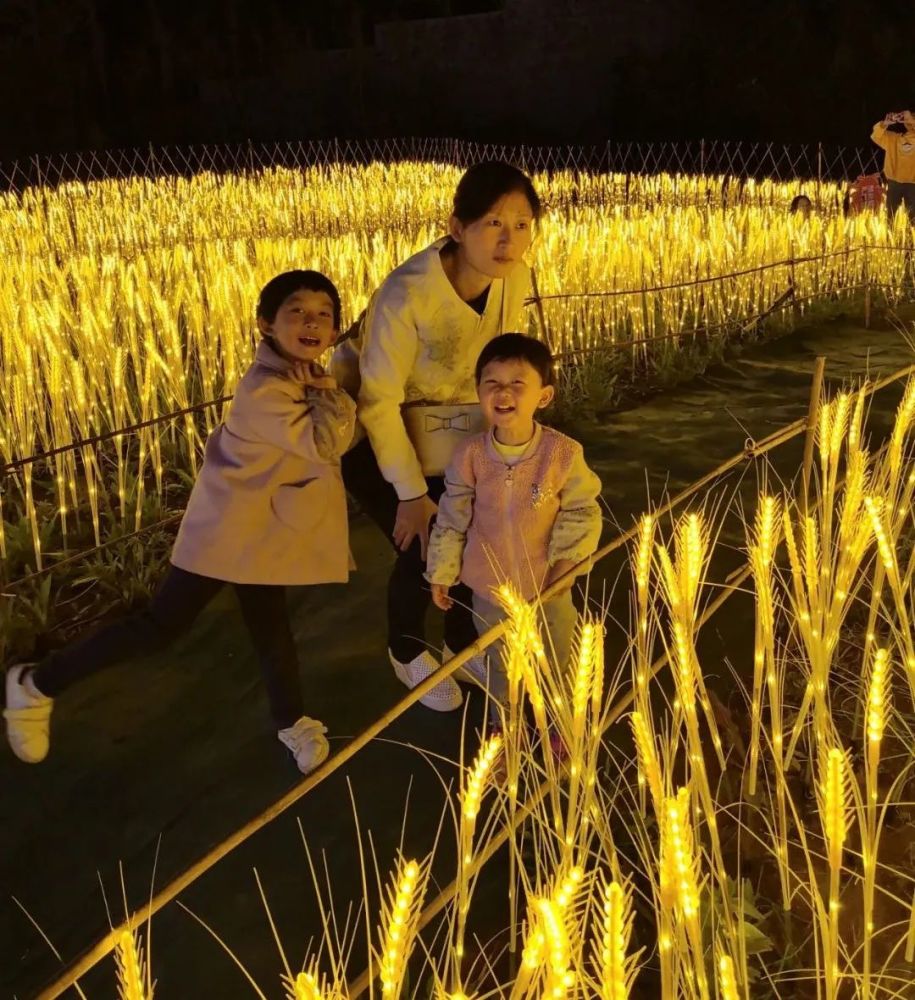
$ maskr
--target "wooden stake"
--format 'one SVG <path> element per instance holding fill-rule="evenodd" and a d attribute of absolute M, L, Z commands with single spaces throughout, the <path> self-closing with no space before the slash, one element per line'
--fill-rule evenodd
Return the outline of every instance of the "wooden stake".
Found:
<path fill-rule="evenodd" d="M 545 313 L 540 295 L 535 269 L 531 267 L 531 285 L 533 294 L 533 298 L 544 340 L 553 348 L 556 347 L 552 343 L 545 317 Z"/>
<path fill-rule="evenodd" d="M 826 358 L 819 355 L 816 359 L 807 417 L 803 463 L 801 501 L 802 505 L 802 512 L 806 515 L 809 504 L 809 484 L 812 467 L 815 440 L 823 381 L 823 377 Z"/>

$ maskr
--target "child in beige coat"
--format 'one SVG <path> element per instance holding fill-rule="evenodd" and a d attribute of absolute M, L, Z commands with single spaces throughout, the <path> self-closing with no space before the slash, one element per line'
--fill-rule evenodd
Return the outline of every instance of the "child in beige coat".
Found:
<path fill-rule="evenodd" d="M 75 681 L 138 654 L 164 648 L 185 631 L 224 585 L 232 584 L 260 662 L 279 739 L 290 750 L 303 774 L 318 766 L 329 754 L 323 723 L 305 716 L 298 674 L 298 659 L 287 613 L 285 587 L 347 581 L 350 566 L 346 501 L 339 460 L 353 438 L 356 405 L 316 363 L 335 340 L 340 328 L 340 295 L 329 279 L 315 271 L 291 271 L 273 278 L 260 293 L 256 320 L 262 336 L 254 361 L 240 381 L 226 419 L 208 439 L 203 463 L 171 554 L 171 567 L 149 608 L 55 653 L 39 664 L 21 664 L 7 670 L 5 715 L 10 746 L 20 759 L 34 764 L 47 756 L 52 700 Z"/>

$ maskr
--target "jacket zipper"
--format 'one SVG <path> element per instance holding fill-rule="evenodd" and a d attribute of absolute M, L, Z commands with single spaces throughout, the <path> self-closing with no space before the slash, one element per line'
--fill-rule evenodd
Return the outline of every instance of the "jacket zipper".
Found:
<path fill-rule="evenodd" d="M 512 505 L 512 490 L 514 474 L 514 466 L 505 463 L 506 471 L 504 483 L 506 489 L 504 493 L 505 498 L 503 508 L 505 533 L 508 545 L 508 554 L 510 563 L 509 572 L 510 580 L 517 581 L 516 585 L 520 585 L 517 561 L 515 551 L 513 530 L 511 514 Z"/>

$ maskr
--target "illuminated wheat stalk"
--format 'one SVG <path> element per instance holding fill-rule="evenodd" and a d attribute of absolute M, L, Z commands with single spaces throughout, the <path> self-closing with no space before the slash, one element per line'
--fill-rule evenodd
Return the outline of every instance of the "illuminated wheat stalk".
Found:
<path fill-rule="evenodd" d="M 544 980 L 543 996 L 566 997 L 568 989 L 574 984 L 576 977 L 570 969 L 572 940 L 580 936 L 577 921 L 573 920 L 574 904 L 584 884 L 585 874 L 581 866 L 573 866 L 565 876 L 557 878 L 553 891 L 548 895 L 534 895 L 529 898 L 527 919 L 521 963 L 510 996 L 510 1000 L 520 1000 L 531 995 Z"/>
<path fill-rule="evenodd" d="M 313 962 L 309 970 L 298 973 L 294 980 L 286 983 L 287 1000 L 344 1000 L 340 992 L 335 988 L 328 984 L 325 976 L 321 975 L 318 971 L 316 962 Z"/>
<path fill-rule="evenodd" d="M 732 947 L 736 948 L 736 927 L 727 889 L 727 873 L 717 823 L 715 802 L 708 776 L 696 709 L 697 694 L 701 699 L 713 745 L 723 770 L 725 765 L 720 737 L 705 687 L 695 648 L 695 634 L 698 601 L 708 557 L 708 532 L 699 514 L 687 514 L 678 522 L 676 534 L 676 565 L 672 562 L 665 547 L 659 543 L 656 548 L 665 601 L 670 613 L 670 662 L 676 685 L 677 697 L 676 710 L 681 715 L 686 732 L 690 772 L 704 815 L 710 842 L 713 877 L 720 882 L 723 916 Z M 675 742 L 669 755 L 674 758 Z"/>
<path fill-rule="evenodd" d="M 379 931 L 379 973 L 383 998 L 399 998 L 409 958 L 415 938 L 428 876 L 428 862 L 401 860 L 394 873 L 385 900 L 382 905 L 382 921 Z"/>
<path fill-rule="evenodd" d="M 649 606 L 648 593 L 651 571 L 655 521 L 652 515 L 644 513 L 639 523 L 637 541 L 632 559 L 634 576 L 636 581 L 636 634 L 634 646 L 636 654 L 635 670 L 638 695 L 645 697 L 650 665 L 648 647 L 648 612 Z"/>
<path fill-rule="evenodd" d="M 549 746 L 545 699 L 540 679 L 546 658 L 538 627 L 535 608 L 521 597 L 507 582 L 494 591 L 494 598 L 507 612 L 509 621 L 502 650 L 508 685 L 509 702 L 507 716 L 503 713 L 505 737 L 504 749 L 507 780 L 509 822 L 514 824 L 517 815 L 519 779 L 528 744 L 523 716 L 523 694 L 527 695 L 534 713 L 542 750 Z M 509 895 L 510 917 L 509 949 L 514 954 L 517 946 L 518 875 L 520 862 L 514 841 L 509 852 Z M 551 781 L 550 798 L 555 829 L 561 833 L 561 806 L 557 783 Z M 551 758 L 546 763 L 550 769 L 553 763 Z"/>
<path fill-rule="evenodd" d="M 689 794 L 687 788 L 679 788 L 677 795 L 665 798 L 663 822 L 661 826 L 660 870 L 661 906 L 673 905 L 676 920 L 684 930 L 692 957 L 692 967 L 689 973 L 695 980 L 700 996 L 706 1000 L 709 994 L 704 965 L 704 953 L 699 915 L 700 901 L 699 861 L 695 851 L 690 815 Z M 663 953 L 671 943 L 669 931 L 662 925 L 659 936 L 659 944 Z"/>
<path fill-rule="evenodd" d="M 654 734 L 651 728 L 651 715 L 636 711 L 631 714 L 630 723 L 637 754 L 637 779 L 640 787 L 646 786 L 650 792 L 656 818 L 660 822 L 663 814 L 664 794 L 664 787 Z"/>
<path fill-rule="evenodd" d="M 637 966 L 638 954 L 632 955 L 629 951 L 634 915 L 632 907 L 631 889 L 628 883 L 612 881 L 603 883 L 601 895 L 601 924 L 594 926 L 593 961 L 599 972 L 600 1000 L 628 1000 L 631 988 L 638 971 Z"/>
<path fill-rule="evenodd" d="M 831 424 L 829 438 L 826 444 L 827 451 L 826 470 L 821 489 L 823 498 L 822 509 L 822 536 L 824 540 L 832 538 L 833 505 L 828 501 L 835 495 L 839 469 L 841 450 L 848 428 L 848 423 L 851 412 L 851 394 L 841 391 L 832 402 Z M 828 549 L 823 557 L 828 559 Z"/>
<path fill-rule="evenodd" d="M 700 700 L 712 738 L 712 743 L 722 770 L 725 765 L 721 741 L 695 652 L 695 636 L 699 597 L 708 561 L 708 531 L 703 519 L 698 513 L 688 513 L 679 520 L 675 533 L 676 563 L 672 564 L 666 549 L 662 545 L 657 546 L 665 595 L 670 611 L 673 633 L 678 691 L 686 717 L 688 733 L 691 721 L 696 724 L 690 753 L 695 754 L 701 746 L 694 708 L 696 697 Z"/>
<path fill-rule="evenodd" d="M 586 618 L 580 623 L 575 661 L 575 671 L 571 695 L 572 717 L 568 743 L 569 757 L 569 783 L 565 829 L 563 863 L 566 867 L 574 863 L 573 852 L 578 834 L 585 831 L 589 795 L 595 780 L 594 775 L 598 765 L 597 756 L 600 749 L 600 712 L 603 681 L 603 628 L 598 622 Z"/>
<path fill-rule="evenodd" d="M 913 417 L 915 417 L 915 380 L 910 379 L 906 385 L 902 399 L 898 407 L 890 439 L 888 451 L 889 471 L 889 496 L 895 496 L 898 486 L 901 469 L 905 438 L 912 424 Z"/>
<path fill-rule="evenodd" d="M 718 960 L 718 973 L 717 977 L 720 1000 L 740 1000 L 741 996 L 738 986 L 733 959 L 726 954 L 720 953 Z"/>
<path fill-rule="evenodd" d="M 118 978 L 118 990 L 119 1000 L 152 1000 L 152 988 L 147 989 L 147 981 L 144 971 L 142 950 L 131 931 L 123 931 L 119 937 L 115 954 Z"/>
<path fill-rule="evenodd" d="M 905 961 L 911 965 L 915 960 L 915 893 L 913 897 L 910 907 L 909 923 L 906 938 Z"/>
<path fill-rule="evenodd" d="M 459 831 L 458 889 L 456 896 L 457 913 L 454 950 L 455 954 L 454 990 L 461 990 L 461 965 L 464 954 L 464 945 L 466 922 L 470 901 L 469 871 L 473 858 L 473 842 L 477 818 L 486 783 L 492 770 L 493 765 L 503 751 L 503 738 L 495 733 L 487 739 L 481 747 L 474 763 L 466 777 L 466 782 L 461 793 Z"/>
<path fill-rule="evenodd" d="M 775 597 L 774 582 L 775 554 L 783 531 L 783 521 L 778 497 L 763 496 L 758 504 L 753 536 L 748 545 L 756 592 L 756 607 L 754 657 L 754 678 L 751 708 L 751 736 L 748 791 L 751 796 L 756 794 L 762 704 L 763 682 L 768 696 L 770 731 L 769 747 L 774 768 L 775 802 L 775 848 L 783 906 L 786 911 L 790 908 L 790 873 L 788 853 L 789 832 L 784 757 L 784 732 L 783 713 L 784 699 L 782 666 L 776 661 L 775 644 Z"/>
<path fill-rule="evenodd" d="M 911 697 L 915 703 L 915 643 L 913 637 L 906 596 L 907 583 L 903 585 L 893 543 L 886 529 L 883 513 L 885 505 L 881 497 L 866 496 L 864 501 L 876 542 L 882 572 L 888 582 L 894 598 L 894 609 L 899 619 L 899 631 L 902 641 L 906 667 L 906 676 L 909 683 Z"/>
<path fill-rule="evenodd" d="M 570 990 L 575 984 L 575 974 L 570 968 L 570 944 L 562 913 L 557 905 L 550 899 L 540 899 L 537 904 L 546 944 L 546 974 L 544 995 L 559 1000 L 566 1000 Z"/>
<path fill-rule="evenodd" d="M 783 520 L 784 532 L 791 570 L 791 600 L 806 656 L 808 680 L 784 758 L 784 769 L 790 765 L 799 739 L 804 730 L 811 705 L 814 709 L 814 732 L 818 740 L 825 739 L 825 728 L 829 710 L 827 680 L 829 655 L 823 635 L 824 598 L 825 590 L 821 575 L 820 549 L 816 517 L 809 515 L 804 518 L 801 540 L 803 548 L 799 545 L 793 518 L 786 506 Z M 829 503 L 831 498 L 823 498 L 823 504 Z"/>
<path fill-rule="evenodd" d="M 511 615 L 502 648 L 503 663 L 507 678 L 508 696 L 508 709 L 503 714 L 503 729 L 505 736 L 503 747 L 508 793 L 508 820 L 513 829 L 517 817 L 519 774 L 521 765 L 523 720 L 522 703 L 523 658 L 526 654 L 523 641 L 518 633 L 517 620 Z M 515 841 L 511 841 L 509 852 L 509 877 L 508 886 L 510 918 L 509 937 L 509 951 L 514 956 L 517 947 L 518 863 Z"/>
<path fill-rule="evenodd" d="M 844 752 L 834 747 L 821 752 L 817 798 L 817 802 L 826 850 L 829 873 L 828 911 L 826 937 L 824 941 L 824 969 L 827 1000 L 833 1000 L 838 996 L 839 982 L 839 888 L 843 851 L 848 825 L 849 798 L 848 767 Z"/>
<path fill-rule="evenodd" d="M 550 750 L 550 733 L 546 710 L 545 685 L 551 684 L 550 698 L 557 707 L 562 705 L 562 689 L 549 665 L 538 624 L 536 607 L 522 599 L 510 584 L 503 584 L 495 593 L 497 600 L 507 611 L 510 621 L 509 642 L 517 646 L 518 654 L 512 667 L 520 669 L 524 689 L 533 713 L 539 736 L 542 762 L 550 788 L 550 801 L 554 828 L 558 835 L 563 836 L 563 817 L 559 791 L 558 765 Z M 516 784 L 516 775 L 509 771 L 510 792 Z M 510 767 L 513 758 L 509 755 L 508 762 Z M 517 734 L 520 740 L 520 721 Z"/>
<path fill-rule="evenodd" d="M 771 699 L 775 674 L 774 651 L 774 611 L 772 577 L 774 569 L 774 554 L 779 541 L 781 524 L 778 498 L 765 495 L 757 508 L 754 536 L 748 545 L 750 564 L 756 588 L 756 622 L 754 652 L 754 670 L 751 709 L 751 727 L 749 773 L 749 794 L 754 797 L 756 790 L 764 678 L 770 678 L 770 710 L 772 714 L 773 744 L 780 751 L 781 738 L 775 743 L 776 734 L 780 732 L 780 702 L 774 704 Z"/>
<path fill-rule="evenodd" d="M 520 966 L 510 996 L 510 1000 L 521 1000 L 528 995 L 529 986 L 541 977 L 547 950 L 547 939 L 542 925 L 536 900 L 532 900 L 528 909 L 528 916 Z"/>
<path fill-rule="evenodd" d="M 890 691 L 888 684 L 890 668 L 889 649 L 877 648 L 874 653 L 866 693 L 865 718 L 866 744 L 865 767 L 866 829 L 862 829 L 863 904 L 864 932 L 862 944 L 863 958 L 862 995 L 865 1000 L 871 995 L 872 941 L 875 930 L 874 919 L 874 904 L 876 887 L 878 838 L 877 806 L 879 781 L 878 776 L 881 746 L 885 729 Z"/>

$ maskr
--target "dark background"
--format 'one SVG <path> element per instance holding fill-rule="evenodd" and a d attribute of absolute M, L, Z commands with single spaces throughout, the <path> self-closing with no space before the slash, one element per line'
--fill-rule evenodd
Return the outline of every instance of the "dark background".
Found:
<path fill-rule="evenodd" d="M 764 0 L 323 0 L 0 0 L 0 160 L 46 152 L 147 144 L 340 137 L 429 135 L 548 143 L 635 139 L 731 138 L 866 144 L 870 125 L 888 110 L 915 106 L 915 4 L 910 0 Z"/>

